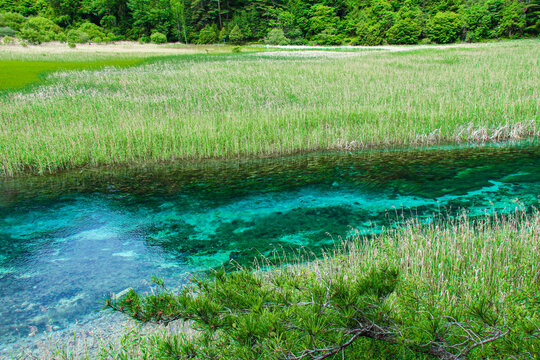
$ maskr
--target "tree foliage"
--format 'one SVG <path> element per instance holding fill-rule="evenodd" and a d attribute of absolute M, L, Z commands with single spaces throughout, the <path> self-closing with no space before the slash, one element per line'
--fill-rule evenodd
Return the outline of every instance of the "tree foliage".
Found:
<path fill-rule="evenodd" d="M 479 41 L 489 39 L 537 36 L 540 32 L 540 0 L 409 0 L 405 1 L 385 0 L 226 0 L 0 0 L 0 26 L 12 28 L 19 37 L 49 39 L 48 35 L 27 29 L 23 36 L 22 27 L 33 17 L 47 18 L 62 28 L 63 33 L 75 31 L 84 23 L 91 23 L 99 27 L 103 35 L 95 38 L 109 40 L 148 40 L 151 34 L 158 32 L 166 36 L 169 41 L 208 43 L 227 41 L 233 42 L 230 33 L 237 27 L 243 39 L 234 41 L 250 42 L 264 41 L 273 29 L 281 30 L 290 43 L 337 44 L 345 43 L 375 45 L 387 43 L 404 44 L 414 44 L 425 38 L 440 43 L 459 41 Z"/>
<path fill-rule="evenodd" d="M 460 16 L 453 12 L 438 12 L 433 18 L 430 25 L 429 30 L 429 34 L 431 39 L 435 42 L 444 44 L 445 43 L 450 43 L 454 42 L 459 38 L 461 29 L 462 28 Z"/>
<path fill-rule="evenodd" d="M 157 357 L 167 359 L 284 359 L 289 360 L 337 358 L 348 357 L 357 359 L 364 350 L 357 351 L 354 346 L 361 338 L 389 344 L 400 345 L 417 358 L 435 358 L 447 360 L 465 359 L 470 352 L 477 347 L 502 338 L 508 334 L 508 330 L 494 322 L 492 304 L 480 301 L 465 321 L 430 311 L 429 307 L 419 310 L 420 299 L 405 299 L 401 311 L 395 311 L 396 290 L 399 285 L 399 271 L 382 265 L 364 273 L 343 272 L 337 264 L 323 273 L 306 267 L 300 270 L 283 269 L 263 274 L 242 269 L 233 273 L 215 272 L 209 278 L 198 280 L 178 293 L 168 290 L 161 279 L 154 278 L 153 283 L 158 287 L 147 297 L 131 289 L 122 299 L 110 298 L 106 299 L 106 308 L 122 312 L 143 323 L 167 324 L 179 320 L 187 321 L 199 334 L 199 338 L 187 340 L 180 337 L 161 338 L 159 347 L 163 352 Z M 411 313 L 401 318 L 395 315 L 400 312 Z"/>

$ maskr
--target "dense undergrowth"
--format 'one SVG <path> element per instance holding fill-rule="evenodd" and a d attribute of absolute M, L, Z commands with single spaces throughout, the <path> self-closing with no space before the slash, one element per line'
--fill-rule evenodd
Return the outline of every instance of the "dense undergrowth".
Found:
<path fill-rule="evenodd" d="M 403 229 L 390 231 L 371 239 L 356 238 L 338 245 L 336 249 L 317 259 L 312 258 L 306 253 L 287 258 L 263 259 L 252 269 L 240 268 L 234 272 L 219 271 L 206 278 L 195 280 L 179 293 L 167 290 L 161 280 L 153 279 L 156 287 L 150 296 L 131 291 L 121 299 L 109 298 L 106 307 L 125 313 L 141 322 L 166 323 L 184 319 L 192 330 L 188 332 L 162 334 L 155 336 L 126 335 L 123 345 L 101 348 L 101 357 L 180 359 L 377 359 L 510 359 L 537 359 L 540 353 L 540 215 L 536 210 L 530 215 L 517 211 L 511 215 L 472 219 L 463 214 L 447 223 L 437 222 L 426 226 L 412 221 Z"/>

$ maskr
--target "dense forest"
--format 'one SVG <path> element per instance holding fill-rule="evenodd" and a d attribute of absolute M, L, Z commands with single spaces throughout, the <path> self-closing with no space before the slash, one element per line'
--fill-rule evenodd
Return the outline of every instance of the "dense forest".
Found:
<path fill-rule="evenodd" d="M 205 44 L 226 42 L 230 43 L 263 42 L 274 44 L 364 45 L 434 43 L 449 43 L 459 41 L 472 42 L 490 39 L 530 37 L 540 34 L 540 0 L 306 0 L 0 0 L 0 37 L 6 43 L 18 40 L 34 44 L 49 41 L 62 41 L 72 43 L 136 40 L 143 42 L 178 42 Z"/>

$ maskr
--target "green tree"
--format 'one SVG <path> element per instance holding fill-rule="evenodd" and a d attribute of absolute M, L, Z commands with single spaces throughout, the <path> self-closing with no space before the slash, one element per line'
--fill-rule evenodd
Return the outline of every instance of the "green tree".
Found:
<path fill-rule="evenodd" d="M 233 273 L 217 272 L 209 279 L 198 279 L 178 293 L 166 289 L 162 280 L 154 278 L 152 295 L 144 296 L 132 289 L 122 299 L 106 299 L 106 308 L 122 312 L 141 322 L 165 324 L 178 320 L 188 321 L 198 332 L 192 337 L 156 336 L 154 359 L 309 359 L 374 358 L 365 353 L 366 347 L 355 348 L 354 344 L 370 339 L 383 344 L 386 355 L 393 344 L 409 350 L 407 358 L 424 359 L 464 360 L 473 349 L 505 337 L 508 333 L 493 313 L 498 304 L 480 300 L 478 308 L 471 309 L 466 317 L 455 318 L 451 310 L 446 314 L 424 302 L 416 296 L 399 295 L 400 285 L 407 289 L 411 284 L 401 284 L 399 271 L 384 265 L 365 271 L 345 273 L 337 264 L 332 269 L 318 270 L 316 266 L 296 271 L 286 266 L 271 274 L 241 270 Z"/>
<path fill-rule="evenodd" d="M 241 31 L 238 25 L 236 25 L 231 31 L 229 35 L 229 38 L 233 44 L 240 44 L 244 40 L 244 36 Z"/>
<path fill-rule="evenodd" d="M 48 0 L 50 5 L 54 12 L 61 20 L 60 22 L 67 26 L 72 25 L 75 21 L 79 19 L 82 14 L 81 7 L 81 0 Z"/>
<path fill-rule="evenodd" d="M 459 15 L 453 12 L 438 12 L 432 19 L 429 28 L 429 35 L 431 39 L 437 43 L 442 43 L 440 44 L 455 42 L 459 37 L 461 32 L 462 26 L 461 19 Z"/>
<path fill-rule="evenodd" d="M 26 17 L 38 15 L 43 12 L 47 11 L 49 7 L 49 3 L 45 0 L 0 0 L 0 12 L 8 12 L 20 14 Z"/>
<path fill-rule="evenodd" d="M 218 40 L 221 42 L 225 42 L 227 38 L 228 34 L 227 28 L 225 27 L 223 27 L 220 31 Z"/>
<path fill-rule="evenodd" d="M 460 10 L 460 13 L 463 19 L 463 30 L 465 34 L 465 41 L 478 41 L 489 36 L 490 26 L 490 17 L 486 7 L 485 7 L 480 4 L 475 4 L 471 6 L 462 7 Z"/>
<path fill-rule="evenodd" d="M 198 42 L 200 44 L 213 44 L 218 42 L 219 33 L 216 25 L 214 24 L 207 24 L 200 32 Z"/>
<path fill-rule="evenodd" d="M 524 8 L 524 4 L 517 2 L 512 2 L 506 6 L 502 12 L 502 17 L 499 26 L 498 31 L 498 35 L 501 36 L 512 38 L 522 35 L 526 24 L 526 20 Z"/>
<path fill-rule="evenodd" d="M 275 28 L 270 31 L 265 39 L 265 43 L 267 44 L 274 45 L 287 45 L 291 42 L 290 41 L 285 35 L 283 30 L 279 28 Z"/>
<path fill-rule="evenodd" d="M 526 4 L 524 11 L 525 11 L 526 22 L 526 26 L 525 31 L 533 35 L 537 35 L 540 34 L 540 0 L 533 0 Z"/>
<path fill-rule="evenodd" d="M 329 27 L 320 33 L 312 37 L 311 40 L 314 43 L 318 45 L 341 45 L 343 42 L 343 36 L 339 34 L 338 33 L 335 28 L 331 27 Z"/>
<path fill-rule="evenodd" d="M 393 26 L 388 30 L 387 34 L 387 38 L 390 44 L 417 44 L 419 41 L 421 33 L 421 30 L 419 26 L 416 22 L 409 18 L 405 18 L 400 20 Z"/>
<path fill-rule="evenodd" d="M 381 45 L 384 41 L 386 32 L 394 25 L 394 15 L 391 4 L 384 0 L 376 0 L 371 7 L 367 7 L 359 11 L 356 19 L 357 23 L 355 32 L 358 36 L 358 43 L 365 45 Z"/>
<path fill-rule="evenodd" d="M 187 30 L 187 18 L 186 5 L 184 0 L 171 0 L 170 5 L 171 3 L 171 8 L 173 17 L 176 27 L 178 33 L 178 37 L 183 39 L 184 43 L 188 43 Z"/>
<path fill-rule="evenodd" d="M 336 12 L 334 8 L 325 5 L 317 4 L 318 5 L 313 5 L 312 10 L 313 15 L 308 22 L 310 23 L 309 27 L 313 34 L 317 34 L 329 28 L 336 28 L 340 20 L 338 16 L 336 16 Z"/>
<path fill-rule="evenodd" d="M 134 22 L 133 21 L 133 26 L 140 29 L 141 35 L 143 34 L 150 35 L 154 29 L 155 30 L 168 35 L 172 26 L 172 14 L 169 0 L 128 0 L 127 5 L 131 11 Z"/>

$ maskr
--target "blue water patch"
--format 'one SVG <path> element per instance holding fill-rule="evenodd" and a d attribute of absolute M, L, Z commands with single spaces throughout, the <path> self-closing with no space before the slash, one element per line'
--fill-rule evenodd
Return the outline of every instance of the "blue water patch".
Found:
<path fill-rule="evenodd" d="M 452 216 L 461 211 L 468 211 L 470 216 L 527 209 L 540 204 L 540 146 L 523 146 L 378 152 L 311 154 L 281 158 L 234 161 L 210 161 L 138 168 L 96 169 L 39 177 L 29 177 L 0 180 L 0 331 L 0 344 L 7 345 L 27 336 L 30 329 L 45 330 L 50 323 L 63 328 L 96 312 L 104 295 L 111 292 L 118 293 L 130 287 L 145 288 L 144 281 L 157 274 L 174 287 L 180 287 L 191 274 L 217 267 L 232 260 L 248 265 L 256 255 L 270 256 L 275 249 L 289 251 L 306 247 L 315 252 L 334 243 L 336 239 L 356 234 L 372 234 L 400 224 L 405 218 L 418 217 L 427 223 L 435 216 Z"/>

